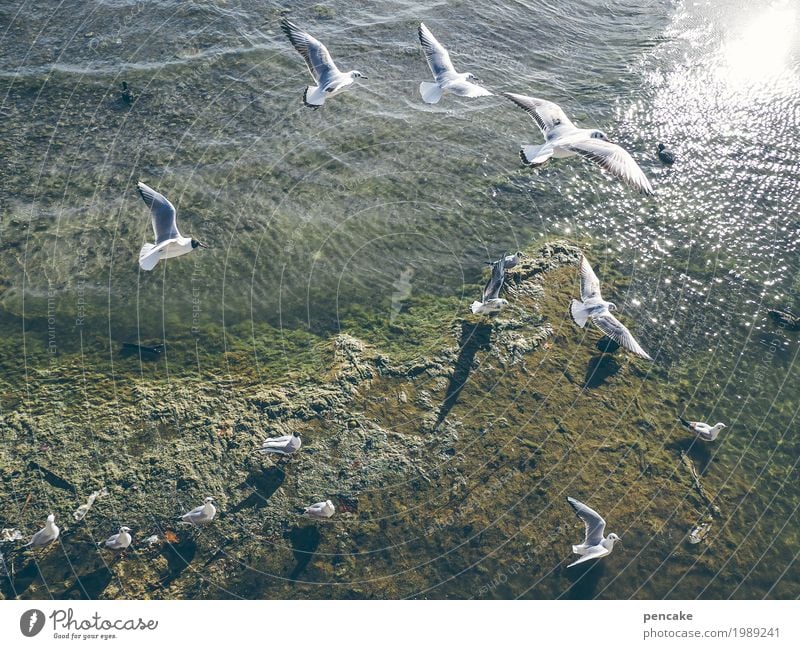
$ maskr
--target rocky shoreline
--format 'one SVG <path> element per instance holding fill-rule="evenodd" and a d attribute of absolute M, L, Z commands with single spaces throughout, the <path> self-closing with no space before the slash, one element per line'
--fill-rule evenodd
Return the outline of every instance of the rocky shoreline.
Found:
<path fill-rule="evenodd" d="M 594 346 L 596 336 L 579 331 L 566 317 L 567 297 L 575 290 L 580 248 L 561 240 L 527 250 L 525 260 L 507 273 L 509 309 L 492 320 L 469 314 L 445 324 L 426 356 L 401 361 L 345 332 L 327 342 L 328 366 L 315 377 L 266 385 L 251 376 L 133 382 L 130 392 L 108 404 L 86 397 L 78 366 L 59 377 L 69 398 L 57 416 L 32 378 L 24 407 L 0 414 L 3 444 L 0 464 L 5 515 L 0 526 L 23 530 L 26 539 L 52 510 L 63 530 L 60 543 L 36 553 L 19 549 L 23 542 L 1 544 L 6 575 L 0 579 L 0 595 L 5 598 L 381 597 L 448 596 L 447 584 L 463 566 L 474 566 L 460 578 L 459 590 L 477 597 L 509 597 L 496 575 L 526 569 L 535 583 L 527 597 L 547 597 L 560 590 L 584 597 L 592 592 L 572 591 L 564 567 L 570 544 L 582 534 L 580 524 L 562 504 L 567 492 L 602 502 L 636 554 L 640 545 L 692 548 L 675 542 L 716 507 L 681 457 L 699 452 L 681 440 L 667 444 L 662 436 L 678 406 L 660 391 L 656 377 L 667 371 L 621 354 L 601 354 Z M 214 495 L 220 512 L 214 524 L 199 531 L 177 524 L 177 515 Z M 257 453 L 262 438 L 294 432 L 303 433 L 303 450 L 291 459 Z M 122 524 L 133 528 L 134 545 L 116 557 L 93 546 Z M 331 522 L 311 522 L 299 515 L 299 507 L 329 497 L 338 510 Z M 93 491 L 108 489 L 79 522 L 70 515 Z M 704 563 L 707 557 L 686 555 L 684 561 Z"/>

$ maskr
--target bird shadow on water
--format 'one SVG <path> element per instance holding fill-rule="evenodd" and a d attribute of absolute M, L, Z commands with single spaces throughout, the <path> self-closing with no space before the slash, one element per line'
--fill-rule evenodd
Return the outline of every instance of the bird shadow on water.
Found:
<path fill-rule="evenodd" d="M 602 386 L 608 378 L 618 373 L 621 367 L 620 363 L 611 355 L 606 353 L 592 357 L 587 366 L 584 387 L 588 389 L 592 389 Z"/>
<path fill-rule="evenodd" d="M 564 596 L 564 599 L 579 600 L 584 600 L 593 599 L 596 594 L 600 580 L 604 577 L 606 569 L 604 564 L 599 561 L 594 560 L 566 569 L 566 576 L 573 581 L 572 585 Z"/>
<path fill-rule="evenodd" d="M 292 546 L 293 554 L 297 564 L 289 576 L 289 579 L 293 580 L 297 579 L 310 562 L 320 543 L 320 533 L 316 526 L 296 527 L 289 534 L 289 539 Z"/>
<path fill-rule="evenodd" d="M 447 387 L 445 397 L 442 402 L 434 429 L 438 428 L 445 419 L 455 404 L 459 394 L 468 380 L 474 361 L 475 356 L 478 350 L 486 350 L 490 348 L 490 341 L 492 329 L 492 325 L 481 322 L 475 324 L 464 322 L 459 343 L 460 348 L 452 376 Z"/>
<path fill-rule="evenodd" d="M 266 506 L 268 500 L 282 484 L 285 478 L 285 473 L 280 467 L 274 466 L 262 472 L 255 472 L 250 475 L 248 480 L 238 486 L 242 489 L 253 489 L 253 492 L 237 504 L 231 509 L 231 513 L 236 513 L 246 508 L 251 508 L 260 509 Z"/>

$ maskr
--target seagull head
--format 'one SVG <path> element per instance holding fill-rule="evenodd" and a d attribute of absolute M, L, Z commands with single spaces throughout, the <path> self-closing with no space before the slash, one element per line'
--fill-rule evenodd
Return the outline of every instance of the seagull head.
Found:
<path fill-rule="evenodd" d="M 724 428 L 727 426 L 723 423 L 720 422 L 715 425 L 715 428 L 720 429 Z"/>
<path fill-rule="evenodd" d="M 364 75 L 364 74 L 357 70 L 350 71 L 350 75 L 354 80 L 359 79 L 368 79 L 368 77 Z"/>
<path fill-rule="evenodd" d="M 607 306 L 608 310 L 611 311 L 615 311 L 617 310 L 617 306 L 614 303 L 610 302 L 609 302 Z"/>
<path fill-rule="evenodd" d="M 658 151 L 663 151 L 666 147 L 663 143 L 659 143 L 657 149 L 658 147 Z"/>
<path fill-rule="evenodd" d="M 120 533 L 126 533 L 131 531 L 130 528 L 126 527 L 127 526 L 123 526 L 119 528 Z"/>
<path fill-rule="evenodd" d="M 612 533 L 608 535 L 607 539 L 613 542 L 620 542 L 623 540 L 617 534 L 613 533 Z"/>
<path fill-rule="evenodd" d="M 208 249 L 210 247 L 209 246 L 195 239 L 191 239 L 191 243 L 192 249 L 195 249 L 199 247 L 202 248 Z"/>
<path fill-rule="evenodd" d="M 523 258 L 525 257 L 524 253 L 520 251 L 518 251 L 514 254 L 518 262 L 519 261 Z"/>
<path fill-rule="evenodd" d="M 212 497 L 206 497 L 204 501 L 207 504 L 213 503 L 214 502 L 214 498 Z"/>
<path fill-rule="evenodd" d="M 595 130 L 590 133 L 591 138 L 603 140 L 603 141 L 610 142 L 609 138 L 608 137 L 603 131 L 599 130 Z"/>

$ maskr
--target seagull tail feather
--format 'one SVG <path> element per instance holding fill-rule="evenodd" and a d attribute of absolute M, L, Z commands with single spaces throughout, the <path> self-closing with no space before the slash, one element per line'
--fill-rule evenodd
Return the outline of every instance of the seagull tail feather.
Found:
<path fill-rule="evenodd" d="M 444 93 L 438 84 L 429 82 L 421 82 L 419 89 L 421 95 L 424 102 L 430 104 L 434 104 L 438 103 Z"/>
<path fill-rule="evenodd" d="M 139 254 L 139 264 L 142 269 L 148 271 L 153 269 L 157 264 L 160 258 L 159 252 L 154 253 L 152 252 L 155 247 L 155 245 L 151 243 L 145 243 L 142 247 Z"/>
<path fill-rule="evenodd" d="M 476 301 L 471 304 L 471 310 L 473 314 L 477 314 L 479 312 L 480 308 L 483 304 L 482 302 Z"/>
<path fill-rule="evenodd" d="M 589 316 L 588 311 L 580 301 L 573 299 L 570 306 L 570 314 L 575 323 L 582 328 L 585 326 Z"/>
<path fill-rule="evenodd" d="M 690 426 L 691 422 L 687 420 L 680 416 L 679 415 L 678 419 L 685 427 L 690 428 Z"/>

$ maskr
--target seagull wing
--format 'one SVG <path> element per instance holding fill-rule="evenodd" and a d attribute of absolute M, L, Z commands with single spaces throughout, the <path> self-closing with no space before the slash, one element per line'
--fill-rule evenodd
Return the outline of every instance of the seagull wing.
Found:
<path fill-rule="evenodd" d="M 319 41 L 284 17 L 281 22 L 281 27 L 294 47 L 304 58 L 311 74 L 318 83 L 325 77 L 333 73 L 340 73 L 326 47 Z"/>
<path fill-rule="evenodd" d="M 586 533 L 584 544 L 588 546 L 595 546 L 600 544 L 604 537 L 605 521 L 598 513 L 583 503 L 571 497 L 567 497 L 567 501 L 575 511 L 577 516 L 585 523 Z"/>
<path fill-rule="evenodd" d="M 588 551 L 579 559 L 571 563 L 567 566 L 568 568 L 585 562 L 594 559 L 602 557 L 611 554 L 609 550 L 602 546 L 598 546 L 592 548 Z"/>
<path fill-rule="evenodd" d="M 609 313 L 593 316 L 593 321 L 604 334 L 629 351 L 636 355 L 648 360 L 653 360 L 642 348 L 629 331 L 622 323 Z"/>
<path fill-rule="evenodd" d="M 590 299 L 594 298 L 600 300 L 602 299 L 599 280 L 585 256 L 582 256 L 580 267 L 581 287 L 581 299 L 585 302 Z"/>
<path fill-rule="evenodd" d="M 280 445 L 284 445 L 288 443 L 292 439 L 292 435 L 287 435 L 283 436 L 265 439 L 262 443 L 263 446 Z"/>
<path fill-rule="evenodd" d="M 448 83 L 446 87 L 448 91 L 459 96 L 468 97 L 492 96 L 493 93 L 478 85 L 468 81 L 460 81 L 453 83 Z"/>
<path fill-rule="evenodd" d="M 181 236 L 176 225 L 176 211 L 174 206 L 162 195 L 143 183 L 139 181 L 137 188 L 143 200 L 150 210 L 152 217 L 152 224 L 157 245 L 161 243 Z"/>
<path fill-rule="evenodd" d="M 420 23 L 418 32 L 420 41 L 428 63 L 435 80 L 439 82 L 446 73 L 456 73 L 455 69 L 452 63 L 448 52 L 437 40 L 423 23 Z"/>
<path fill-rule="evenodd" d="M 595 162 L 630 186 L 645 194 L 652 194 L 653 190 L 649 180 L 630 154 L 620 146 L 614 143 L 595 138 L 587 138 L 567 145 L 567 148 L 584 157 Z"/>
<path fill-rule="evenodd" d="M 557 104 L 544 100 L 512 93 L 501 93 L 506 97 L 528 113 L 540 128 L 545 137 L 555 128 L 564 125 L 574 127 L 574 125 Z"/>
<path fill-rule="evenodd" d="M 484 289 L 482 300 L 484 303 L 491 299 L 498 298 L 504 281 L 505 271 L 505 259 L 500 259 L 492 264 L 492 273 Z"/>

